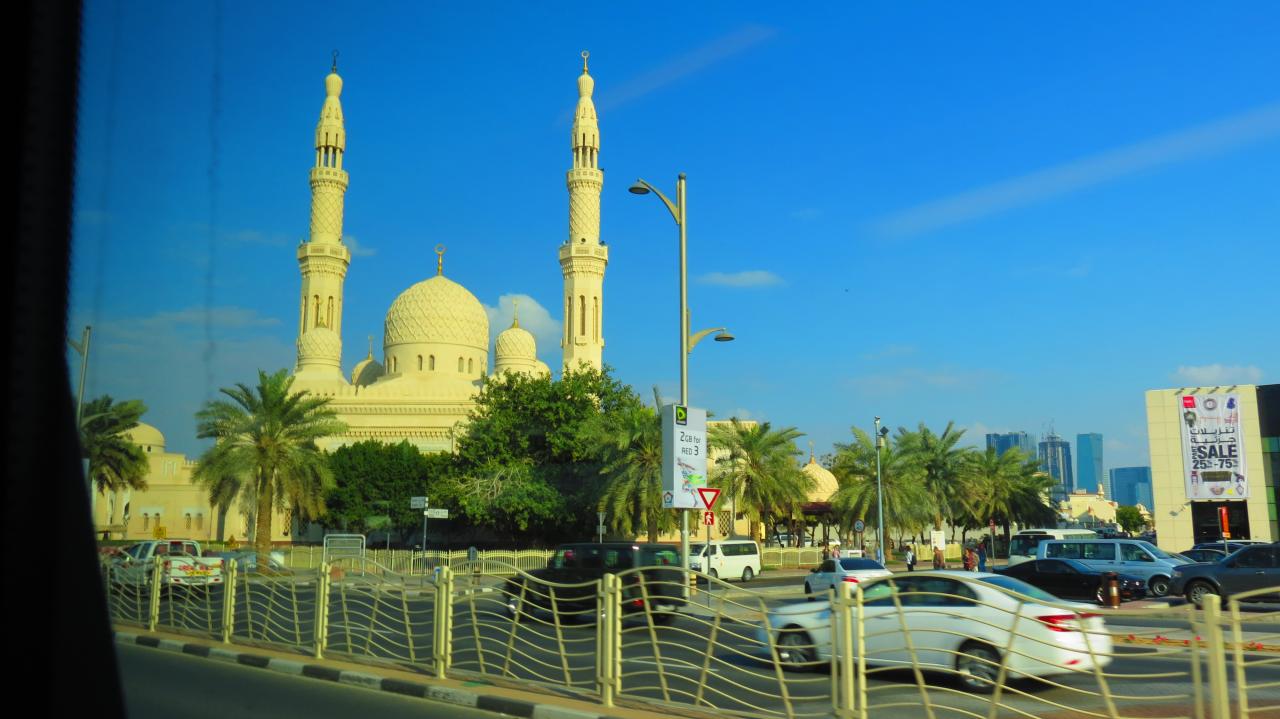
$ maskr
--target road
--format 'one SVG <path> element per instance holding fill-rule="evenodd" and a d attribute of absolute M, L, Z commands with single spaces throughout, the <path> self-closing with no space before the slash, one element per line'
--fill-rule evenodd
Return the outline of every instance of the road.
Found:
<path fill-rule="evenodd" d="M 381 719 L 493 719 L 493 713 L 433 701 L 285 674 L 142 647 L 117 645 L 122 687 L 128 716 L 132 719 L 172 719 L 178 715 L 187 719 L 275 719 L 329 717 L 375 716 Z"/>
<path fill-rule="evenodd" d="M 740 607 L 736 619 L 717 616 L 693 605 L 670 627 L 651 627 L 644 621 L 625 619 L 621 651 L 623 695 L 742 711 L 766 709 L 781 711 L 788 700 L 801 714 L 830 712 L 832 691 L 831 671 L 778 673 L 755 635 L 759 622 Z M 594 614 L 558 622 L 543 612 L 513 624 L 497 592 L 466 593 L 466 583 L 459 583 L 463 599 L 454 605 L 452 662 L 455 670 L 572 688 L 587 693 L 596 691 L 596 624 Z M 328 653 L 430 663 L 435 597 L 429 592 L 386 592 L 364 584 L 335 584 L 329 610 Z M 1190 714 L 1192 678 L 1188 650 L 1122 647 L 1108 670 L 1105 688 L 1121 708 L 1160 707 L 1169 715 Z M 314 636 L 314 586 L 300 585 L 268 593 L 257 590 L 250 601 L 237 601 L 236 636 L 309 646 Z M 958 693 L 949 677 L 928 675 L 920 686 L 911 671 L 874 670 L 868 676 L 869 699 L 879 716 L 919 716 L 925 701 L 986 714 L 988 700 Z M 1060 686 L 1037 680 L 1017 681 L 1002 701 L 1011 717 L 1014 709 L 1043 718 L 1067 710 L 1106 709 L 1102 683 L 1091 674 L 1075 674 L 1056 679 Z M 162 602 L 162 622 L 212 633 L 221 599 L 217 590 L 204 596 L 180 597 Z M 1280 666 L 1254 666 L 1245 671 L 1249 683 L 1280 681 Z M 799 598 L 797 593 L 768 592 L 766 611 Z M 1266 689 L 1250 693 L 1251 701 L 1280 704 L 1280 690 Z M 1125 618 L 1125 626 L 1141 627 L 1170 621 Z M 795 577 L 778 579 L 774 587 L 796 586 Z M 1276 632 L 1276 623 L 1259 623 L 1258 628 Z M 751 590 L 769 587 L 763 579 L 748 586 Z"/>

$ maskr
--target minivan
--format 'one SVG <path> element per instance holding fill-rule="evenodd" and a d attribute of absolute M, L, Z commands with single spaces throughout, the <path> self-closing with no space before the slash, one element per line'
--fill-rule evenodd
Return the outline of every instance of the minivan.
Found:
<path fill-rule="evenodd" d="M 715 578 L 739 578 L 746 583 L 761 572 L 761 557 L 759 545 L 753 540 L 725 540 L 711 542 L 709 561 L 707 555 L 707 547 L 706 543 L 690 545 L 690 568 L 695 571 L 701 571 Z"/>
<path fill-rule="evenodd" d="M 1112 539 L 1108 540 L 1051 540 L 1040 543 L 1037 548 L 1037 559 L 1076 559 L 1094 569 L 1105 572 L 1109 571 L 1136 576 L 1146 580 L 1151 596 L 1162 597 L 1168 593 L 1174 567 L 1189 563 L 1186 559 L 1172 555 L 1145 541 L 1132 539 Z"/>

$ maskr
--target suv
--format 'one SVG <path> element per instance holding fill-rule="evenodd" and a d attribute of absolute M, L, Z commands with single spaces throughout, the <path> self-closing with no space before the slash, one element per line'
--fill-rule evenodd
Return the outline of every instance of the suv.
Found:
<path fill-rule="evenodd" d="M 1188 601 L 1199 607 L 1207 594 L 1217 594 L 1225 599 L 1231 595 L 1259 589 L 1271 588 L 1275 591 L 1268 595 L 1258 597 L 1259 601 L 1280 599 L 1280 543 L 1247 546 L 1215 562 L 1184 565 L 1175 569 L 1173 573 L 1170 594 L 1183 594 Z"/>
<path fill-rule="evenodd" d="M 621 574 L 623 611 L 629 613 L 645 611 L 647 597 L 651 617 L 656 624 L 667 624 L 674 620 L 678 608 L 686 604 L 687 591 L 678 546 L 672 544 L 605 542 L 564 544 L 557 547 L 545 568 L 522 573 L 506 583 L 504 590 L 508 615 L 515 620 L 535 609 L 582 615 L 597 611 L 598 582 L 607 574 Z"/>

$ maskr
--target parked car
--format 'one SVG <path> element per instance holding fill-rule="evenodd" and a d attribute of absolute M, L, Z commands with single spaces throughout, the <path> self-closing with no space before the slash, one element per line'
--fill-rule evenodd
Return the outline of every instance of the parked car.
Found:
<path fill-rule="evenodd" d="M 241 550 L 222 552 L 217 555 L 224 562 L 223 567 L 230 560 L 234 559 L 239 569 L 246 572 L 258 572 L 258 556 L 256 551 L 250 550 Z M 273 572 L 280 572 L 287 571 L 284 553 L 277 550 L 269 553 L 269 569 Z"/>
<path fill-rule="evenodd" d="M 1171 594 L 1185 596 L 1188 602 L 1201 606 L 1206 595 L 1219 594 L 1224 600 L 1233 595 L 1258 589 L 1273 588 L 1275 592 L 1258 597 L 1259 601 L 1280 600 L 1280 543 L 1247 546 L 1215 562 L 1183 565 L 1175 569 L 1172 579 Z"/>
<path fill-rule="evenodd" d="M 709 556 L 706 543 L 690 546 L 690 568 L 696 571 L 701 571 L 715 578 L 739 578 L 744 582 L 748 582 L 761 572 L 761 555 L 759 545 L 753 540 L 726 540 L 711 542 Z"/>
<path fill-rule="evenodd" d="M 1268 542 L 1257 540 L 1218 540 L 1220 541 L 1202 542 L 1194 545 L 1193 549 L 1197 550 L 1204 549 L 1208 549 L 1221 551 L 1225 554 L 1229 554 L 1245 547 L 1260 544 L 1268 544 Z"/>
<path fill-rule="evenodd" d="M 1062 599 L 1094 600 L 1104 604 L 1107 591 L 1105 580 L 1106 572 L 1092 568 L 1076 560 L 1068 559 L 1043 559 L 995 569 L 997 573 L 1024 581 Z M 1147 591 L 1147 581 L 1141 577 L 1121 573 L 1118 577 L 1118 587 L 1122 601 L 1145 598 Z"/>
<path fill-rule="evenodd" d="M 1084 611 L 1087 607 L 1064 603 L 1040 589 L 1012 577 L 989 573 L 933 571 L 899 574 L 863 585 L 863 609 L 865 660 L 869 666 L 910 666 L 913 662 L 900 627 L 908 634 L 920 669 L 954 671 L 965 689 L 976 692 L 992 692 L 1003 658 L 1010 677 L 1048 676 L 1103 667 L 1111 662 L 1112 640 L 1098 615 Z M 821 662 L 829 661 L 833 650 L 831 602 L 794 603 L 773 611 L 757 637 L 776 646 L 778 660 L 790 670 L 814 668 Z M 899 617 L 892 593 L 896 586 L 902 611 Z"/>
<path fill-rule="evenodd" d="M 825 559 L 819 566 L 812 569 L 804 581 L 805 595 L 811 600 L 816 599 L 815 595 L 825 595 L 828 590 L 842 582 L 858 583 L 893 575 L 881 563 L 865 558 Z"/>
<path fill-rule="evenodd" d="M 579 615 L 593 613 L 597 608 L 597 581 L 607 574 L 623 573 L 623 612 L 628 613 L 649 611 L 655 623 L 664 624 L 673 621 L 679 608 L 687 603 L 687 589 L 680 563 L 679 546 L 670 544 L 606 542 L 559 545 L 545 568 L 524 572 L 506 583 L 503 597 L 509 617 L 516 620 L 535 611 L 551 611 Z M 625 572 L 639 568 L 640 572 Z"/>
<path fill-rule="evenodd" d="M 1147 581 L 1150 594 L 1157 597 L 1165 596 L 1169 590 L 1169 582 L 1174 567 L 1189 563 L 1185 558 L 1172 555 L 1145 541 L 1129 539 L 1087 540 L 1072 539 L 1043 541 L 1037 548 L 1036 559 L 1075 559 L 1096 570 L 1109 571 L 1137 576 Z"/>
<path fill-rule="evenodd" d="M 1197 548 L 1178 553 L 1193 562 L 1215 562 L 1227 556 L 1228 552 L 1219 549 Z"/>
<path fill-rule="evenodd" d="M 196 540 L 174 539 L 142 541 L 125 548 L 112 557 L 112 581 L 119 584 L 143 585 L 149 582 L 155 557 L 161 558 L 162 562 L 160 566 L 161 580 L 165 587 L 189 587 L 223 583 L 222 560 L 203 556 L 202 546 Z"/>
<path fill-rule="evenodd" d="M 796 537 L 788 533 L 781 533 L 773 535 L 766 540 L 766 546 L 777 547 L 797 547 Z M 801 539 L 801 546 L 806 547 L 810 547 L 815 546 L 812 535 L 805 534 Z"/>

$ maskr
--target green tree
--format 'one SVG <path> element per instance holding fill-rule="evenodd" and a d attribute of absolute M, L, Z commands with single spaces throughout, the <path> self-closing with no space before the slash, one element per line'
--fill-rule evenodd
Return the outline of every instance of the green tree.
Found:
<path fill-rule="evenodd" d="M 954 428 L 954 422 L 949 422 L 941 434 L 936 434 L 921 421 L 916 432 L 900 428 L 898 432 L 898 442 L 905 462 L 919 472 L 928 495 L 933 514 L 934 530 L 940 530 L 944 522 L 952 521 L 956 515 L 957 496 L 961 491 L 961 481 L 967 454 L 971 451 L 957 445 L 965 432 Z"/>
<path fill-rule="evenodd" d="M 736 510 L 747 515 L 751 537 L 758 537 L 758 526 L 773 516 L 782 516 L 793 520 L 815 484 L 813 480 L 801 471 L 796 460 L 800 452 L 794 441 L 804 435 L 793 427 L 773 429 L 770 423 L 745 423 L 735 417 L 728 423 L 711 427 L 708 438 L 711 448 L 724 450 L 728 455 L 715 465 L 712 479 Z"/>
<path fill-rule="evenodd" d="M 840 527 L 846 534 L 850 532 L 855 521 L 861 519 L 871 528 L 879 523 L 876 464 L 876 449 L 872 437 L 860 428 L 853 427 L 854 442 L 836 445 L 832 469 L 840 485 L 832 500 L 833 509 Z M 919 470 L 907 462 L 898 444 L 892 438 L 886 438 L 884 447 L 880 449 L 880 483 L 884 491 L 885 525 L 914 535 L 923 529 L 932 517 L 931 503 L 922 483 Z"/>
<path fill-rule="evenodd" d="M 633 536 L 643 528 L 650 542 L 657 542 L 660 533 L 675 527 L 674 513 L 662 506 L 663 482 L 662 472 L 663 452 L 660 416 L 649 407 L 624 407 L 614 414 L 602 416 L 600 436 L 604 465 L 600 472 L 608 479 L 598 506 L 603 511 L 612 530 L 625 536 Z"/>
<path fill-rule="evenodd" d="M 115 403 L 110 396 L 105 395 L 87 402 L 82 408 L 80 430 L 82 457 L 88 460 L 88 474 L 96 491 L 103 494 L 127 489 L 144 491 L 147 487 L 146 476 L 150 470 L 145 452 L 129 438 L 128 433 L 139 425 L 140 419 L 147 409 L 141 401 L 135 400 Z M 115 509 L 113 504 L 109 524 L 116 524 Z"/>
<path fill-rule="evenodd" d="M 324 494 L 334 483 L 329 463 L 316 444 L 316 440 L 342 432 L 347 428 L 328 405 L 329 399 L 292 391 L 293 378 L 283 369 L 273 374 L 259 371 L 258 385 L 254 388 L 241 384 L 220 390 L 229 400 L 209 400 L 197 413 L 197 437 L 214 439 L 216 443 L 201 456 L 191 481 L 208 489 L 214 506 L 227 507 L 235 496 L 252 504 L 256 524 L 254 542 L 260 566 L 266 566 L 271 544 L 271 509 L 297 508 L 301 518 L 317 518 L 324 513 Z"/>
<path fill-rule="evenodd" d="M 421 510 L 410 509 L 410 497 L 426 496 L 438 507 L 437 494 L 431 485 L 442 480 L 436 464 L 407 441 L 391 444 L 370 440 L 337 448 L 327 457 L 334 477 L 334 486 L 327 492 L 325 524 L 330 527 L 341 528 L 368 526 L 368 517 L 385 516 L 385 521 L 378 523 L 378 529 L 394 530 L 402 535 L 422 524 Z M 438 455 L 448 458 L 452 455 Z"/>
<path fill-rule="evenodd" d="M 999 453 L 993 448 L 987 448 L 984 453 L 975 452 L 967 457 L 963 473 L 962 490 L 957 503 L 964 515 L 970 517 L 970 529 L 982 526 L 992 519 L 1003 528 L 1006 541 L 1009 536 L 1012 522 L 1034 527 L 1052 525 L 1055 519 L 1053 510 L 1048 501 L 1048 491 L 1053 482 L 1040 471 L 1037 461 L 1016 448 Z"/>
<path fill-rule="evenodd" d="M 1146 527 L 1146 522 L 1140 510 L 1135 506 L 1126 506 L 1118 506 L 1116 513 L 1116 521 L 1122 530 L 1133 533 L 1141 530 Z"/>

